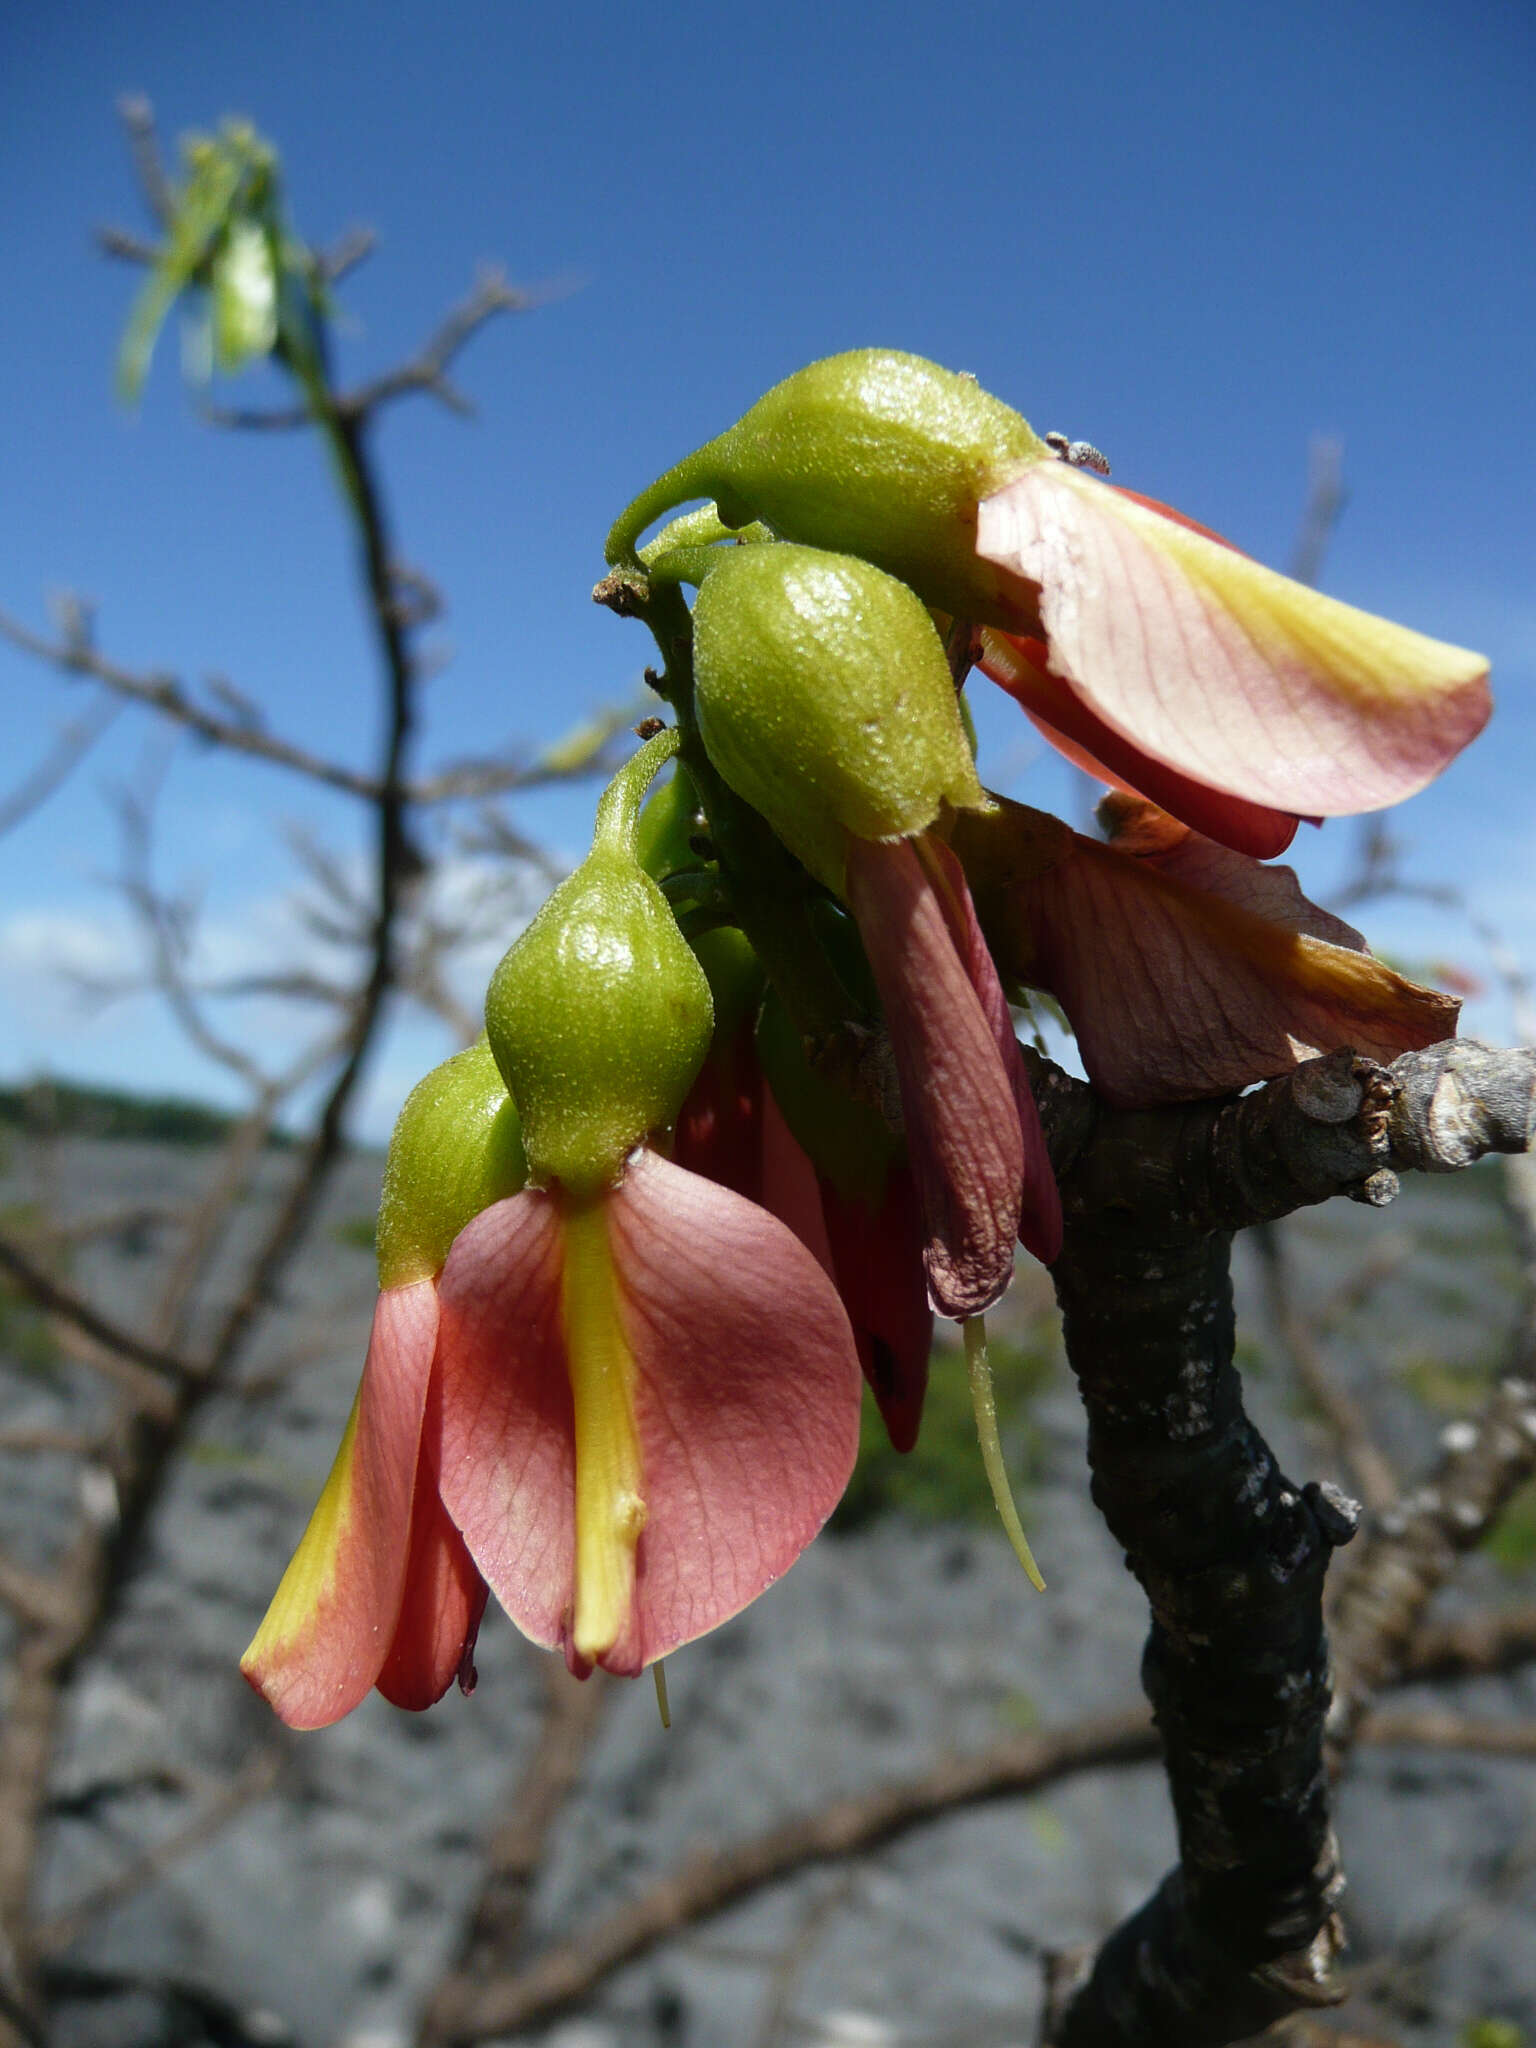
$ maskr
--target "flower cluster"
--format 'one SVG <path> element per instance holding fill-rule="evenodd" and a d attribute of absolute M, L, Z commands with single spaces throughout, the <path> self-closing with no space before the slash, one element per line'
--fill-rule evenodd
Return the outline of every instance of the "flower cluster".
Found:
<path fill-rule="evenodd" d="M 1018 1242 L 1048 1264 L 1060 1251 L 1062 1214 L 1010 1007 L 1042 989 L 1071 1021 L 1091 1080 L 1111 1102 L 1144 1104 L 1225 1093 L 1342 1044 L 1385 1058 L 1450 1033 L 1456 1004 L 1395 975 L 1272 865 L 1302 819 L 1378 807 L 1421 788 L 1479 730 L 1488 712 L 1484 662 L 1286 581 L 1176 513 L 1083 473 L 973 381 L 907 355 L 863 350 L 800 371 L 636 500 L 612 531 L 601 598 L 655 632 L 673 721 L 649 736 L 600 801 L 592 850 L 517 940 L 490 982 L 484 1038 L 426 1078 L 405 1105 L 391 1148 L 378 1236 L 382 1292 L 355 1410 L 324 1494 L 245 1661 L 245 1672 L 291 1725 L 322 1726 L 378 1690 L 414 1708 L 465 1682 L 488 1586 L 522 1630 L 571 1666 L 632 1674 L 738 1611 L 795 1560 L 837 1502 L 854 1458 L 863 1380 L 900 1449 L 918 1433 L 935 1311 L 963 1323 L 976 1368 L 982 1315 L 1010 1285 Z M 962 686 L 974 667 L 1006 689 L 1051 742 L 1109 786 L 1102 840 L 987 794 L 978 777 Z M 978 1416 L 993 1478 L 1001 1473 L 978 1369 Z"/>

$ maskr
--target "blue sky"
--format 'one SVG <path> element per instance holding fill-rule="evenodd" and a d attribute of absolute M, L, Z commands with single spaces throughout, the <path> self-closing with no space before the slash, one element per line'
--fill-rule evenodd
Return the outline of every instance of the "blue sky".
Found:
<path fill-rule="evenodd" d="M 1417 876 L 1464 885 L 1479 914 L 1536 962 L 1536 831 L 1527 787 L 1536 756 L 1531 193 L 1536 190 L 1536 19 L 1525 2 L 1247 5 L 1090 0 L 1073 6 L 591 7 L 135 4 L 55 4 L 10 12 L 0 35 L 0 236 L 9 311 L 0 336 L 0 607 L 42 625 L 47 592 L 71 586 L 97 601 L 100 645 L 125 663 L 234 678 L 288 735 L 361 764 L 375 740 L 374 666 L 322 460 L 300 439 L 217 436 L 199 426 L 164 345 L 137 418 L 116 407 L 109 369 L 134 278 L 92 251 L 92 226 L 136 217 L 115 97 L 146 92 L 170 136 L 240 111 L 281 146 L 297 225 L 317 242 L 362 219 L 379 229 L 379 251 L 345 288 L 344 369 L 360 376 L 414 347 L 487 256 L 551 295 L 541 310 L 488 331 L 462 366 L 481 418 L 469 426 L 425 404 L 394 413 L 379 448 L 403 551 L 444 586 L 452 664 L 430 685 L 422 764 L 518 739 L 546 740 L 634 687 L 644 636 L 589 605 L 607 523 L 635 491 L 800 363 L 849 345 L 900 345 L 973 372 L 1035 423 L 1096 441 L 1122 481 L 1174 502 L 1266 560 L 1285 563 L 1305 492 L 1309 437 L 1341 437 L 1351 498 L 1323 578 L 1331 592 L 1492 656 L 1498 714 L 1489 734 L 1397 823 Z M 0 1079 L 38 1071 L 219 1095 L 223 1077 L 183 1046 L 147 997 L 86 1005 L 60 964 L 111 978 L 132 965 L 106 790 L 161 774 L 160 873 L 201 900 L 210 968 L 234 972 L 283 939 L 294 875 L 274 825 L 303 824 L 356 854 L 364 839 L 348 808 L 270 770 L 158 750 L 147 721 L 128 715 L 61 795 L 0 844 Z M 20 777 L 80 701 L 75 688 L 0 646 L 0 792 Z M 1077 801 L 999 699 L 983 720 L 993 779 L 1048 807 Z M 1464 920 L 1391 903 L 1361 914 L 1379 944 L 1488 967 Z M 433 1026 L 403 1023 L 376 1061 L 364 1122 L 377 1135 L 414 1075 L 447 1047 Z M 521 822 L 569 853 L 584 842 L 590 793 L 530 802 Z M 1335 824 L 1300 848 L 1304 880 L 1323 893 L 1347 855 L 1352 827 Z M 254 1012 L 230 1021 L 278 1041 L 284 1020 Z M 1508 1009 L 1491 1000 L 1471 1020 L 1501 1035 Z"/>

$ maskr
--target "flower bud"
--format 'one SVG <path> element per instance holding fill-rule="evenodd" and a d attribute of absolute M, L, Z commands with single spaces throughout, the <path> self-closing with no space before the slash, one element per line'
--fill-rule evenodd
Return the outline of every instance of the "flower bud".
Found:
<path fill-rule="evenodd" d="M 528 1173 L 518 1117 L 487 1041 L 483 1038 L 430 1072 L 413 1090 L 399 1115 L 390 1141 L 377 1228 L 377 1254 L 381 1286 L 387 1290 L 437 1275 L 458 1232 L 487 1206 L 522 1189 Z"/>
<path fill-rule="evenodd" d="M 629 559 L 642 530 L 670 507 L 693 497 L 713 497 L 723 521 L 733 529 L 761 519 L 782 538 L 860 556 L 903 580 L 937 609 L 976 621 L 1028 630 L 1017 581 L 975 555 L 977 506 L 1050 452 L 1022 417 L 968 378 L 908 353 L 860 349 L 816 362 L 775 386 L 729 430 L 678 465 L 631 506 L 609 537 L 609 560 Z"/>
<path fill-rule="evenodd" d="M 648 1133 L 673 1122 L 709 1046 L 713 1014 L 708 985 L 660 890 L 628 853 L 600 838 L 586 861 L 557 888 L 496 969 L 487 994 L 486 1017 L 490 1043 L 520 1112 L 531 1177 L 539 1185 L 555 1179 L 576 1195 L 589 1193 L 616 1180 L 626 1156 Z"/>
<path fill-rule="evenodd" d="M 787 846 L 830 889 L 842 891 L 845 835 L 886 840 L 920 832 L 933 822 L 943 801 L 962 808 L 984 806 L 943 646 L 923 605 L 906 586 L 859 559 L 786 544 L 727 550 L 706 576 L 693 612 L 697 720 L 707 751 L 727 783 L 764 815 Z"/>

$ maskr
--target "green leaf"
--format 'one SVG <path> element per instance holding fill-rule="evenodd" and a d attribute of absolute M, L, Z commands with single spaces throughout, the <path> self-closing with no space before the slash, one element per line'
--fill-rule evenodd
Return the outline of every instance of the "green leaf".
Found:
<path fill-rule="evenodd" d="M 244 174 L 243 161 L 218 145 L 202 144 L 189 149 L 190 174 L 179 195 L 167 237 L 130 314 L 119 353 L 117 377 L 119 393 L 125 403 L 134 404 L 141 393 L 155 345 L 169 311 L 182 292 L 198 278 L 224 228 Z"/>

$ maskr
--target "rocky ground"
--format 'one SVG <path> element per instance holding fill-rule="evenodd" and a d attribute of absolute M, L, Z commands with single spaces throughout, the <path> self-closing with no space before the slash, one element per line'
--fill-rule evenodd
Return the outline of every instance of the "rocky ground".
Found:
<path fill-rule="evenodd" d="M 375 1198 L 379 1161 L 349 1161 L 234 1394 L 210 1407 L 172 1486 L 110 1638 L 73 1687 L 39 1895 L 80 1993 L 61 2008 L 64 2048 L 152 2048 L 243 2039 L 328 2048 L 405 2048 L 476 1895 L 481 1845 L 508 1803 L 539 1726 L 544 1677 L 506 1622 L 487 1619 L 476 1695 L 411 1718 L 375 1699 L 331 1732 L 287 1738 L 234 1671 L 331 1459 L 365 1345 L 374 1278 L 360 1223 Z M 1051 1591 L 1033 1595 L 988 1511 L 966 1517 L 948 1478 L 937 1492 L 946 1521 L 879 1514 L 822 1541 L 749 1613 L 669 1662 L 673 1727 L 663 1732 L 649 1682 L 617 1689 L 534 1888 L 532 1941 L 566 1941 L 699 1845 L 720 1846 L 1028 1726 L 1050 1727 L 1133 1703 L 1145 1610 L 1087 1496 L 1080 1413 L 1060 1359 L 1044 1369 L 1014 1446 L 1031 1471 L 1026 1512 Z M 1034 2038 L 1043 1951 L 1094 1939 L 1144 1896 L 1170 1860 L 1173 1837 L 1157 1770 L 1107 1768 L 946 1816 L 849 1862 L 812 1867 L 701 1924 L 609 1977 L 585 2006 L 518 2038 L 550 2048 L 1023 2047 Z M 1372 1750 L 1358 1755 L 1341 1804 L 1360 2001 L 1351 2024 L 1426 2048 L 1493 2014 L 1536 2036 L 1536 1767 L 1454 1754 Z M 1400 1264 L 1325 1340 L 1395 1456 L 1410 1470 L 1503 1361 L 1515 1304 L 1516 1267 L 1492 1170 L 1414 1189 L 1385 1217 L 1337 1203 L 1290 1226 L 1299 1290 L 1322 1303 L 1368 1252 L 1396 1249 Z M 42 1153 L 12 1142 L 0 1200 L 35 1202 L 62 1216 L 186 1198 L 212 1166 L 208 1152 L 71 1138 Z M 1337 1461 L 1269 1343 L 1252 1252 L 1243 1253 L 1240 1298 L 1252 1404 L 1295 1477 L 1327 1476 Z M 75 1506 L 80 1477 L 66 1456 L 6 1457 L 0 1540 L 41 1566 Z M 49 1359 L 13 1314 L 0 1429 L 77 1424 L 99 1399 L 87 1374 Z M 143 1226 L 79 1251 L 74 1278 L 131 1323 L 168 1251 L 165 1234 Z M 258 1790 L 215 1832 L 143 1875 L 67 1943 L 66 1915 L 182 1832 L 241 1771 Z M 1419 1695 L 1487 1717 L 1536 1716 L 1536 1671 Z M 1495 1558 L 1473 1558 L 1450 1602 L 1519 1598 L 1527 1509 Z M 1056 1347 L 1037 1287 L 1022 1279 L 1012 1334 L 1049 1361 Z"/>

